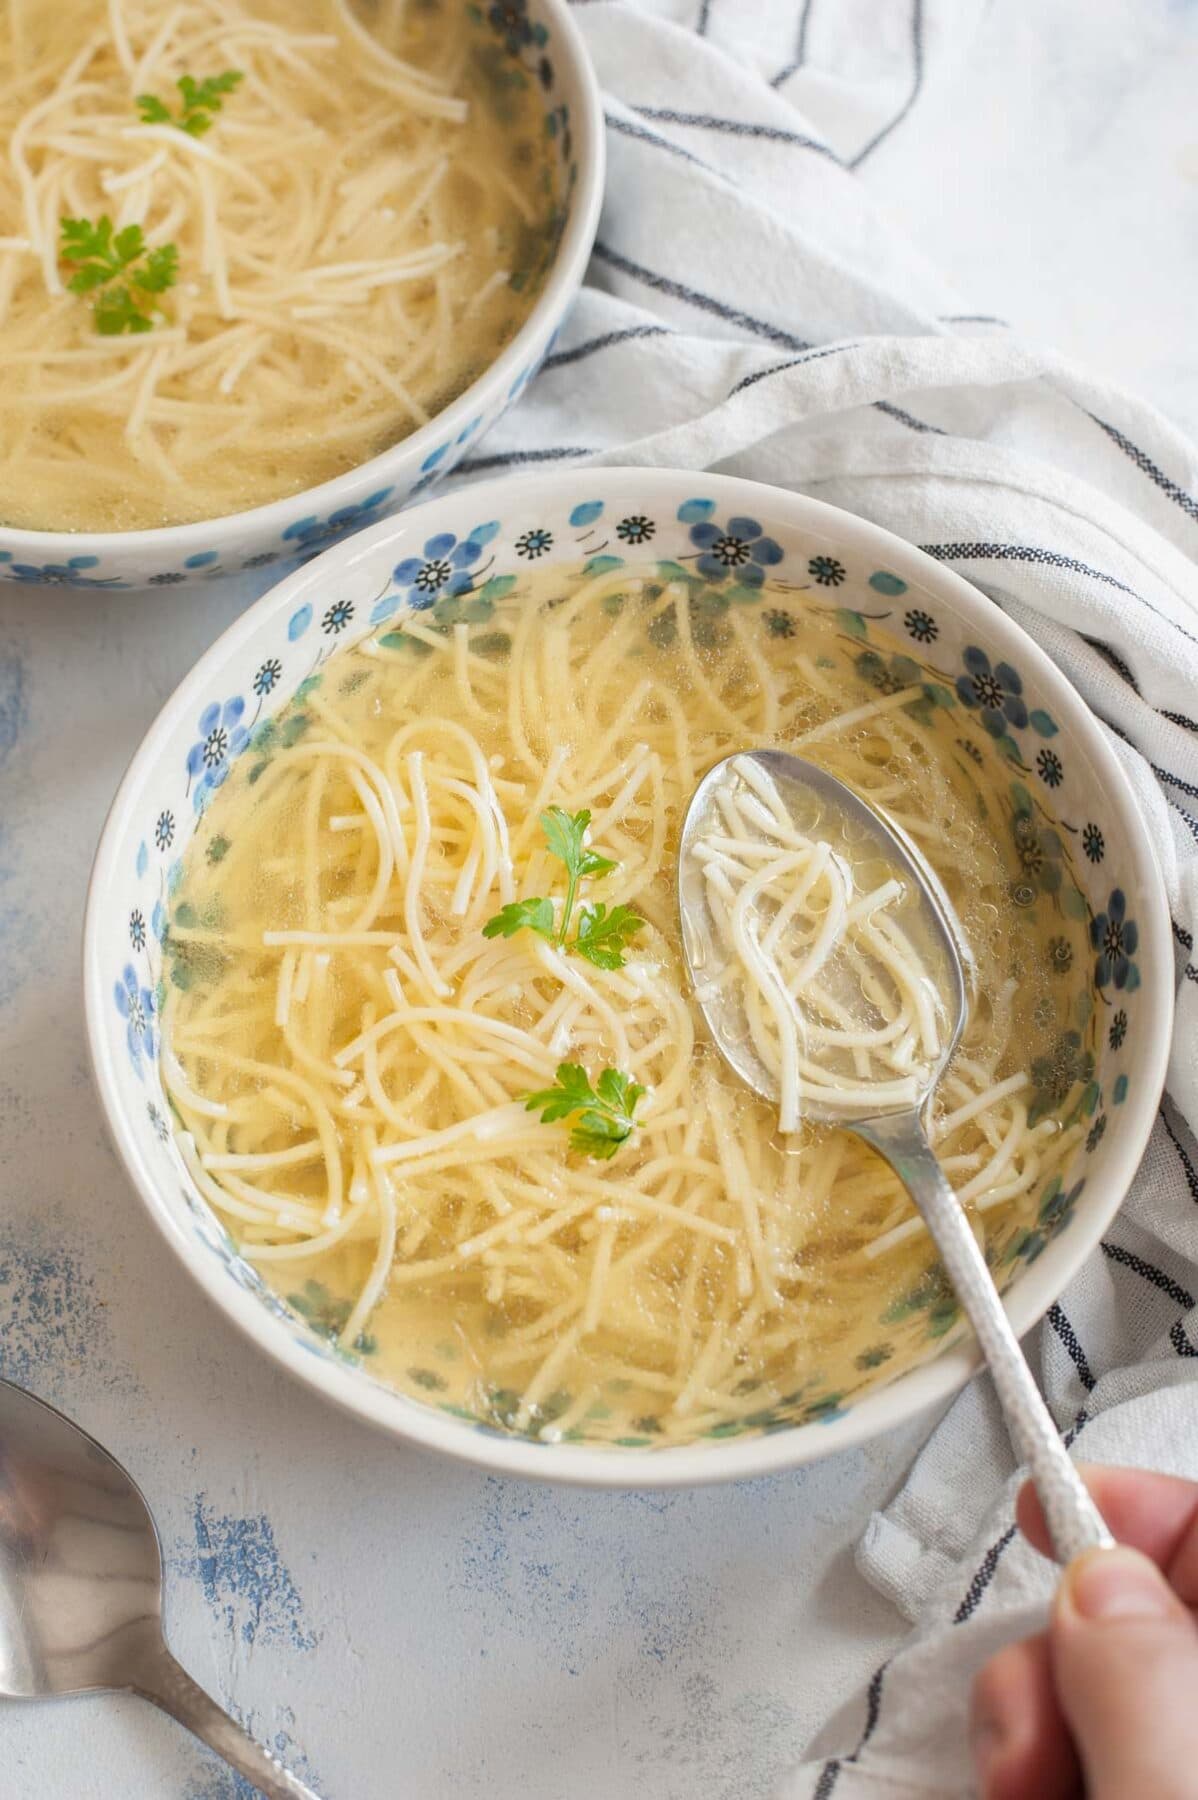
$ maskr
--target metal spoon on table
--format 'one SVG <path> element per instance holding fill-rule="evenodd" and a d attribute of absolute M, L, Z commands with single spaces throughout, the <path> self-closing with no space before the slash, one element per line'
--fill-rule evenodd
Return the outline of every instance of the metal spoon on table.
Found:
<path fill-rule="evenodd" d="M 765 749 L 729 757 L 714 766 L 697 786 L 685 816 L 679 849 L 678 890 L 684 952 L 699 1004 L 717 1047 L 737 1075 L 762 1098 L 777 1103 L 778 1083 L 754 1051 L 743 1013 L 711 980 L 713 943 L 703 869 L 695 851 L 712 829 L 716 793 L 728 779 L 731 766 L 747 758 L 770 779 L 793 818 L 830 814 L 847 825 L 859 844 L 870 840 L 881 856 L 911 882 L 920 901 L 919 924 L 924 943 L 936 947 L 938 964 L 947 974 L 946 1000 L 953 1025 L 936 1064 L 924 1073 L 916 1105 L 895 1109 L 808 1105 L 806 1117 L 850 1130 L 879 1152 L 894 1169 L 924 1218 L 955 1292 L 975 1331 L 994 1380 L 1016 1455 L 1030 1467 L 1058 1559 L 1064 1564 L 1085 1550 L 1112 1545 L 1113 1540 L 1071 1461 L 1025 1359 L 987 1265 L 960 1202 L 937 1161 L 923 1122 L 925 1110 L 962 1033 L 968 1006 L 965 970 L 947 896 L 909 839 L 834 776 L 796 756 Z"/>
<path fill-rule="evenodd" d="M 0 1381 L 0 1696 L 35 1699 L 106 1690 L 129 1690 L 156 1704 L 199 1737 L 270 1800 L 318 1800 L 316 1794 L 261 1747 L 198 1686 L 167 1650 L 161 1624 L 161 1554 L 156 1528 L 140 1489 L 104 1449 L 57 1411 L 11 1383 Z"/>

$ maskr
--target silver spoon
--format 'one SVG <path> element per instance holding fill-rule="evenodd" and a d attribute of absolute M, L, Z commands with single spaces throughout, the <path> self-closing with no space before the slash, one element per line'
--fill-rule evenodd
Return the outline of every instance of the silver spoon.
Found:
<path fill-rule="evenodd" d="M 127 1689 L 154 1703 L 198 1736 L 270 1800 L 317 1800 L 316 1794 L 259 1745 L 202 1690 L 171 1655 L 161 1634 L 161 1545 L 141 1490 L 104 1449 L 56 1410 L 9 1383 L 0 1380 L 0 1696 L 35 1698 Z"/>
<path fill-rule="evenodd" d="M 860 843 L 870 838 L 882 857 L 910 880 L 921 901 L 919 924 L 923 942 L 934 949 L 947 981 L 952 1030 L 936 1065 L 922 1074 L 917 1104 L 891 1110 L 807 1105 L 806 1117 L 850 1130 L 879 1152 L 894 1169 L 924 1218 L 953 1288 L 975 1331 L 994 1380 L 1013 1445 L 1033 1476 L 1056 1555 L 1063 1564 L 1089 1548 L 1108 1547 L 1114 1542 L 1073 1465 L 1022 1352 L 990 1272 L 957 1197 L 939 1165 L 923 1124 L 924 1112 L 961 1035 L 968 1008 L 966 973 L 948 899 L 910 840 L 834 776 L 796 756 L 771 750 L 741 753 L 717 763 L 697 786 L 684 819 L 679 851 L 678 890 L 684 954 L 699 1004 L 717 1047 L 738 1076 L 764 1099 L 777 1103 L 778 1085 L 754 1052 L 742 1015 L 710 981 L 710 932 L 703 928 L 707 907 L 705 878 L 695 850 L 711 829 L 715 793 L 728 779 L 730 766 L 747 758 L 765 773 L 796 820 L 815 809 L 839 817 Z"/>

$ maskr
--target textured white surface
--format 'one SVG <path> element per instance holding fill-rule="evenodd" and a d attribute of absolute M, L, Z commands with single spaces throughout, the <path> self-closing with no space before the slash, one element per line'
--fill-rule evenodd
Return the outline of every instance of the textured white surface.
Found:
<path fill-rule="evenodd" d="M 196 1676 L 287 1749 L 328 1800 L 484 1795 L 490 1799 L 763 1797 L 827 1711 L 874 1668 L 905 1627 L 854 1571 L 850 1556 L 872 1509 L 892 1493 L 923 1433 L 882 1440 L 864 1452 L 743 1488 L 639 1498 L 578 1494 L 491 1480 L 390 1446 L 337 1416 L 263 1364 L 198 1297 L 151 1231 L 110 1155 L 88 1081 L 80 1020 L 77 943 L 87 872 L 106 804 L 143 728 L 195 657 L 251 596 L 212 585 L 187 598 L 6 588 L 0 608 L 0 1369 L 66 1409 L 125 1461 L 147 1490 L 168 1552 L 171 1642 Z M 1198 362 L 1186 331 L 1198 264 L 1194 218 L 1198 157 L 1191 110 L 1198 14 L 1177 0 L 1107 0 L 1100 30 L 1086 0 L 1024 1 L 990 11 L 930 65 L 919 101 L 860 172 L 901 229 L 957 282 L 967 310 L 996 315 L 1143 390 L 1184 427 L 1198 430 Z M 226 1800 L 240 1790 L 167 1722 L 130 1699 L 0 1709 L 5 1796 Z M 761 21 L 762 67 L 780 69 L 803 16 L 816 62 L 822 0 L 745 0 Z M 722 0 L 703 6 L 659 3 L 648 9 L 720 33 Z"/>

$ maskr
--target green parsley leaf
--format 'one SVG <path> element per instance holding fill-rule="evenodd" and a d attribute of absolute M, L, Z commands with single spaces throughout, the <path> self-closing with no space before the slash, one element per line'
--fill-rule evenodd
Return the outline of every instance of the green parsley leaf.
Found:
<path fill-rule="evenodd" d="M 574 949 L 595 966 L 609 970 L 622 968 L 624 961 L 622 951 L 646 922 L 632 907 L 617 904 L 609 911 L 603 902 L 593 906 L 584 905 L 580 910 Z"/>
<path fill-rule="evenodd" d="M 92 311 L 98 333 L 109 336 L 152 330 L 152 313 L 161 310 L 152 299 L 176 283 L 178 270 L 178 250 L 172 243 L 148 251 L 140 225 L 131 225 L 114 234 L 111 218 L 104 214 L 98 221 L 64 218 L 60 220 L 60 258 L 71 270 L 66 287 L 77 296 L 98 295 Z"/>
<path fill-rule="evenodd" d="M 588 1109 L 579 1115 L 579 1121 L 570 1131 L 569 1142 L 571 1148 L 595 1160 L 610 1160 L 630 1134 L 630 1129 L 605 1115 Z"/>
<path fill-rule="evenodd" d="M 524 927 L 529 927 L 547 939 L 554 937 L 554 912 L 552 902 L 546 898 L 531 898 L 524 901 L 508 903 L 482 927 L 483 936 L 490 939 L 500 936 L 509 938 Z"/>
<path fill-rule="evenodd" d="M 540 821 L 549 852 L 565 864 L 567 875 L 567 894 L 557 938 L 559 947 L 564 945 L 574 906 L 579 878 L 605 874 L 617 866 L 615 862 L 587 848 L 584 841 L 592 814 L 585 808 L 572 815 L 555 805 L 542 813 Z"/>
<path fill-rule="evenodd" d="M 173 117 L 168 107 L 156 96 L 149 94 L 143 94 L 136 97 L 136 104 L 144 124 L 173 124 Z"/>
<path fill-rule="evenodd" d="M 172 242 L 152 250 L 145 259 L 144 266 L 135 274 L 135 284 L 142 292 L 156 294 L 164 292 L 176 283 L 178 275 L 178 249 Z"/>
<path fill-rule="evenodd" d="M 600 1074 L 597 1085 L 598 1096 L 607 1105 L 630 1115 L 646 1092 L 645 1088 L 614 1068 L 609 1067 Z"/>
<path fill-rule="evenodd" d="M 563 1063 L 557 1067 L 555 1085 L 526 1097 L 525 1106 L 528 1111 L 542 1111 L 542 1122 L 554 1122 L 569 1115 L 597 1099 L 582 1065 Z"/>
<path fill-rule="evenodd" d="M 183 75 L 176 83 L 181 99 L 181 111 L 177 118 L 165 103 L 155 95 L 145 94 L 136 97 L 136 103 L 143 123 L 173 125 L 196 138 L 205 135 L 213 126 L 216 114 L 222 110 L 224 96 L 232 94 L 245 77 L 241 71 L 228 70 L 198 82 L 190 75 Z"/>
<path fill-rule="evenodd" d="M 101 293 L 93 309 L 93 315 L 98 333 L 107 336 L 146 333 L 152 329 L 152 320 L 141 311 L 129 289 L 123 286 L 110 286 Z"/>
<path fill-rule="evenodd" d="M 570 869 L 578 870 L 582 858 L 585 853 L 583 840 L 591 818 L 590 810 L 583 809 L 573 816 L 560 807 L 554 805 L 541 814 L 540 821 L 549 851 Z"/>
<path fill-rule="evenodd" d="M 567 889 L 560 921 L 555 933 L 553 903 L 546 898 L 508 904 L 483 927 L 484 937 L 510 936 L 527 924 L 560 948 L 572 947 L 601 967 L 613 969 L 623 966 L 618 946 L 644 922 L 627 907 L 616 907 L 608 920 L 605 907 L 585 908 L 580 916 L 579 935 L 573 946 L 567 946 L 567 936 L 581 878 L 603 876 L 618 866 L 616 862 L 585 846 L 585 836 L 592 815 L 586 808 L 572 814 L 554 805 L 541 814 L 540 821 L 548 851 L 566 866 Z"/>
<path fill-rule="evenodd" d="M 596 1088 L 592 1086 L 582 1066 L 565 1062 L 557 1067 L 555 1085 L 525 1098 L 526 1111 L 541 1111 L 542 1122 L 550 1123 L 567 1118 L 575 1119 L 569 1138 L 570 1147 L 596 1160 L 609 1160 L 636 1128 L 635 1108 L 647 1090 L 629 1076 L 609 1067 L 600 1074 Z"/>

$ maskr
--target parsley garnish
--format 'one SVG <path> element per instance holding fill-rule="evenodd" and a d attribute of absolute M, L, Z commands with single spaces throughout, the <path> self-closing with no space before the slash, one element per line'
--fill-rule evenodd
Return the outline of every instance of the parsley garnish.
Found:
<path fill-rule="evenodd" d="M 143 123 L 172 125 L 198 138 L 209 131 L 222 108 L 224 95 L 232 94 L 245 77 L 241 71 L 228 70 L 198 82 L 190 75 L 183 76 L 175 83 L 182 99 L 180 116 L 176 117 L 162 100 L 150 93 L 137 96 L 136 101 Z"/>
<path fill-rule="evenodd" d="M 60 259 L 73 269 L 66 286 L 76 295 L 97 294 L 92 314 L 101 335 L 119 335 L 126 332 L 143 333 L 152 329 L 154 312 L 162 312 L 156 298 L 177 282 L 178 252 L 173 242 L 148 252 L 140 225 L 131 225 L 114 234 L 112 220 L 105 214 L 95 223 L 86 219 L 61 218 Z"/>
<path fill-rule="evenodd" d="M 616 905 L 609 910 L 603 902 L 593 906 L 585 905 L 580 909 L 575 949 L 599 968 L 614 970 L 623 967 L 622 950 L 645 922 L 627 905 Z"/>
<path fill-rule="evenodd" d="M 567 1118 L 576 1119 L 569 1136 L 570 1147 L 594 1159 L 609 1160 L 630 1136 L 636 1125 L 635 1109 L 647 1090 L 628 1076 L 610 1067 L 602 1072 L 593 1088 L 583 1066 L 564 1062 L 557 1067 L 554 1087 L 526 1096 L 525 1110 L 541 1112 L 542 1122 L 550 1123 Z"/>
<path fill-rule="evenodd" d="M 518 930 L 528 927 L 549 941 L 553 940 L 556 933 L 554 909 L 551 901 L 546 898 L 535 898 L 524 901 L 508 903 L 483 926 L 483 935 L 488 938 L 513 936 Z"/>
<path fill-rule="evenodd" d="M 566 943 L 581 878 L 608 874 L 618 864 L 587 847 L 584 840 L 592 816 L 587 809 L 571 814 L 556 806 L 542 813 L 540 821 L 549 852 L 564 864 L 567 872 L 567 890 L 559 922 L 552 901 L 541 896 L 507 904 L 482 927 L 485 938 L 510 937 L 523 928 L 530 928 L 558 948 L 569 948 L 602 969 L 615 970 L 624 966 L 623 949 L 645 922 L 631 906 L 584 905 L 579 909 L 576 935 L 571 943 Z"/>

